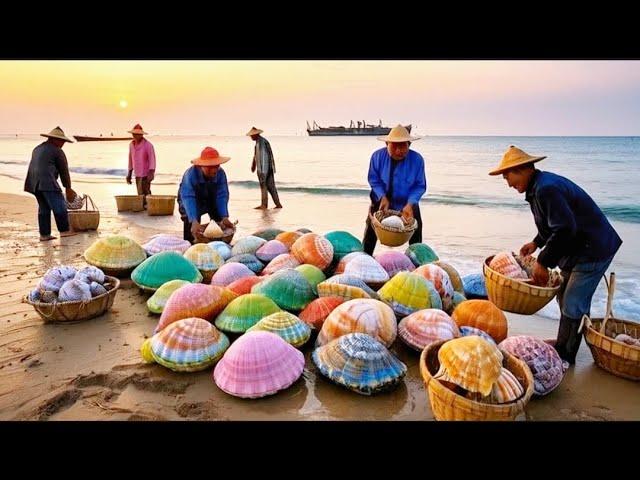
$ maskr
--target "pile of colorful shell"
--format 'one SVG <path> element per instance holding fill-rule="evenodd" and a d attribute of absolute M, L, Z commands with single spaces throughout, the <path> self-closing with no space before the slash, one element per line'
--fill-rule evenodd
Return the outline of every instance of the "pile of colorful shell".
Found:
<path fill-rule="evenodd" d="M 164 251 L 173 251 L 182 254 L 191 246 L 190 242 L 173 235 L 163 234 L 160 234 L 151 236 L 148 242 L 142 245 L 147 254 L 151 256 Z"/>
<path fill-rule="evenodd" d="M 28 297 L 31 302 L 53 303 L 60 302 L 89 301 L 93 298 L 105 293 L 113 287 L 106 279 L 104 272 L 99 268 L 92 266 L 85 267 L 79 270 L 72 266 L 62 265 L 48 269 L 36 287 L 29 293 Z"/>
<path fill-rule="evenodd" d="M 514 402 L 524 395 L 525 389 L 512 372 L 503 367 L 503 354 L 494 344 L 478 336 L 466 336 L 447 341 L 440 348 L 438 352 L 439 370 L 433 377 L 455 393 L 475 401 L 491 404 L 502 404 Z"/>
<path fill-rule="evenodd" d="M 528 278 L 527 274 L 516 260 L 511 252 L 503 251 L 495 255 L 489 264 L 489 268 L 507 277 L 519 280 L 527 280 Z"/>

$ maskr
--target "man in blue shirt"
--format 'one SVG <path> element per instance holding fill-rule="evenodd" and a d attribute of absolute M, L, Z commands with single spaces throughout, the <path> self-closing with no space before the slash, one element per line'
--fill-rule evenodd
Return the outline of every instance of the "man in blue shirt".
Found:
<path fill-rule="evenodd" d="M 532 156 L 511 145 L 498 167 L 488 174 L 493 175 L 502 175 L 510 187 L 525 195 L 525 199 L 530 205 L 538 232 L 535 238 L 520 249 L 520 255 L 527 256 L 533 254 L 538 248 L 542 249 L 539 254 L 532 273 L 533 283 L 545 287 L 548 282 L 548 268 L 560 267 L 564 281 L 557 298 L 561 311 L 561 315 L 557 337 L 554 346 L 561 358 L 573 365 L 583 337 L 577 332 L 583 315 L 589 315 L 592 298 L 601 278 L 605 273 L 622 243 L 622 241 L 601 210 L 585 191 L 567 178 L 548 172 L 537 170 L 533 164 L 546 156 Z"/>
<path fill-rule="evenodd" d="M 420 199 L 426 193 L 427 185 L 423 158 L 418 152 L 409 149 L 411 142 L 420 138 L 412 137 L 404 126 L 397 125 L 384 137 L 378 137 L 378 140 L 385 141 L 386 147 L 373 152 L 370 162 L 368 176 L 368 181 L 371 187 L 370 198 L 371 198 L 370 215 L 379 210 L 384 211 L 388 209 L 401 211 L 404 222 L 409 224 L 416 218 L 418 226 L 410 240 L 410 244 L 422 242 L 422 221 L 419 206 Z M 377 242 L 377 238 L 368 215 L 363 241 L 364 251 L 372 256 Z"/>
<path fill-rule="evenodd" d="M 226 175 L 220 165 L 229 161 L 230 157 L 220 156 L 217 150 L 211 147 L 206 147 L 198 158 L 191 161 L 193 165 L 184 174 L 179 187 L 178 198 L 179 209 L 184 225 L 183 238 L 193 243 L 196 240 L 203 240 L 204 227 L 200 223 L 201 216 L 206 212 L 212 220 L 218 222 L 222 228 L 232 228 L 233 224 L 229 220 L 228 207 L 229 195 Z"/>

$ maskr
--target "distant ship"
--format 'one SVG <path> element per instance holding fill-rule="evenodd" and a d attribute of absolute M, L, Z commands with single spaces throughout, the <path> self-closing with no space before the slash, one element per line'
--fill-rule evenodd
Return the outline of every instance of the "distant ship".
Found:
<path fill-rule="evenodd" d="M 359 121 L 355 122 L 351 119 L 349 127 L 341 126 L 320 127 L 314 120 L 311 128 L 307 120 L 307 132 L 309 136 L 372 136 L 387 135 L 390 131 L 392 127 L 383 127 L 381 119 L 378 125 L 374 125 L 368 124 L 364 121 Z M 411 131 L 412 125 L 410 124 L 405 126 L 410 133 Z"/>
<path fill-rule="evenodd" d="M 111 136 L 105 137 L 101 135 L 97 137 L 93 136 L 88 136 L 72 135 L 78 142 L 95 141 L 117 141 L 132 140 L 134 137 L 114 137 L 112 132 Z"/>

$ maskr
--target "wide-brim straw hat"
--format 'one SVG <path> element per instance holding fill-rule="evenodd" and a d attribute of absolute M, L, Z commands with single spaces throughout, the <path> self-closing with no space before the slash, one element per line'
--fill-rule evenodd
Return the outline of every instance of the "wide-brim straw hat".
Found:
<path fill-rule="evenodd" d="M 149 133 L 145 132 L 140 124 L 136 124 L 133 128 L 133 129 L 128 131 L 128 133 L 136 134 L 140 134 L 145 135 Z"/>
<path fill-rule="evenodd" d="M 378 140 L 386 142 L 399 143 L 404 142 L 408 142 L 420 139 L 422 137 L 417 137 L 411 136 L 409 132 L 405 127 L 399 124 L 397 126 L 391 129 L 388 135 L 381 137 L 377 137 Z"/>
<path fill-rule="evenodd" d="M 52 130 L 48 133 L 43 133 L 39 135 L 50 138 L 54 138 L 63 140 L 70 143 L 74 143 L 74 140 L 71 139 L 67 137 L 66 136 L 61 128 L 58 126 Z"/>
<path fill-rule="evenodd" d="M 263 130 L 256 128 L 257 127 L 252 127 L 252 128 L 246 135 L 246 136 L 250 136 L 263 133 Z"/>
<path fill-rule="evenodd" d="M 218 152 L 215 148 L 211 147 L 207 147 L 202 150 L 200 157 L 196 158 L 191 161 L 192 164 L 198 166 L 214 166 L 222 164 L 228 162 L 232 157 L 220 156 Z"/>
<path fill-rule="evenodd" d="M 510 169 L 527 164 L 537 162 L 546 158 L 546 156 L 533 156 L 516 147 L 511 145 L 504 155 L 499 166 L 493 170 L 489 172 L 489 175 L 499 175 Z"/>

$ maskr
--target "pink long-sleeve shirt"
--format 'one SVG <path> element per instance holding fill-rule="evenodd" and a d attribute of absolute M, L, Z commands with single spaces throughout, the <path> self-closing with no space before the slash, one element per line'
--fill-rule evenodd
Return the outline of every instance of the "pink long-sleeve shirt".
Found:
<path fill-rule="evenodd" d="M 128 169 L 131 170 L 133 169 L 135 177 L 147 177 L 149 170 L 156 170 L 156 159 L 153 145 L 147 140 L 143 138 L 137 145 L 135 141 L 130 142 Z"/>

